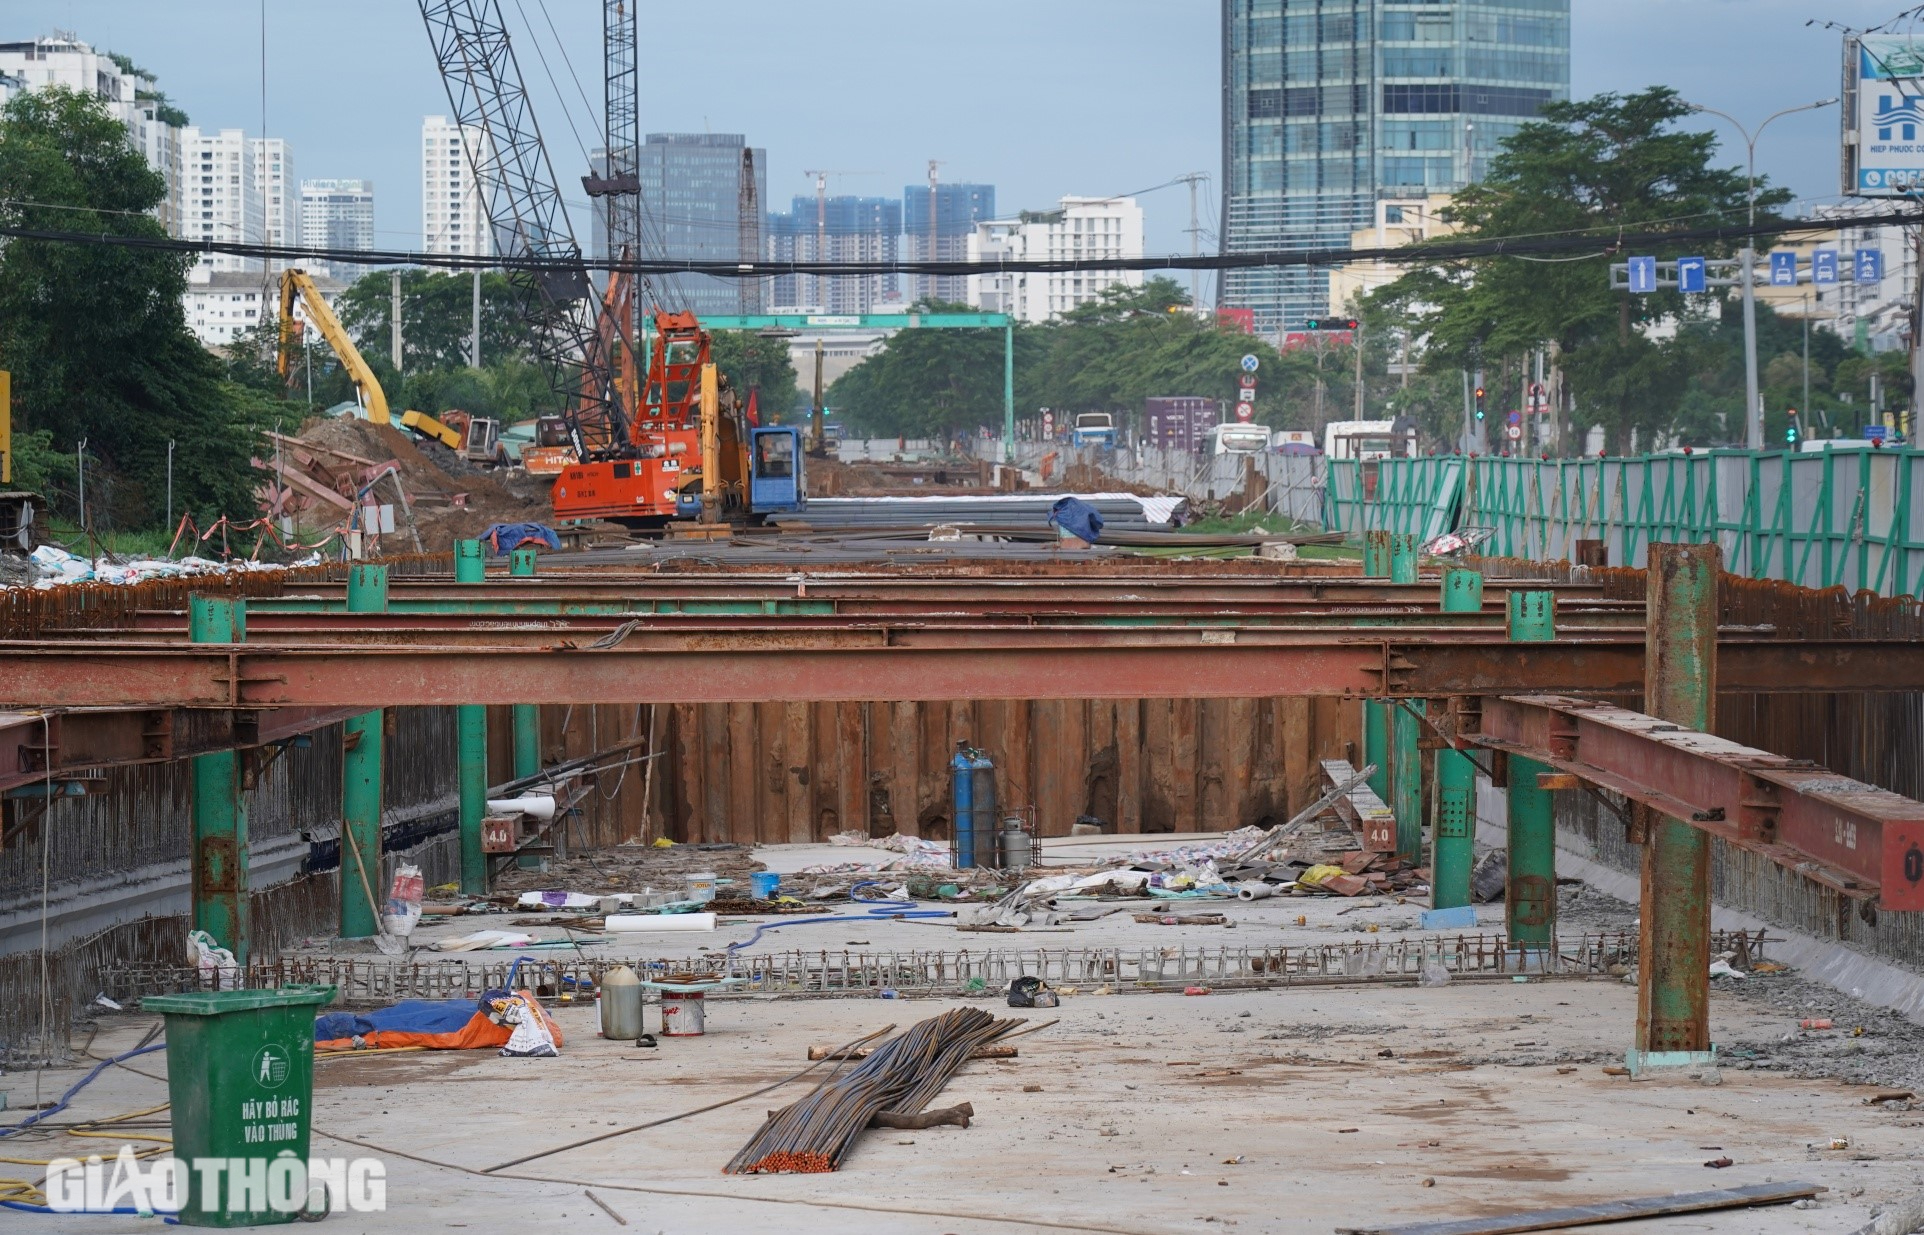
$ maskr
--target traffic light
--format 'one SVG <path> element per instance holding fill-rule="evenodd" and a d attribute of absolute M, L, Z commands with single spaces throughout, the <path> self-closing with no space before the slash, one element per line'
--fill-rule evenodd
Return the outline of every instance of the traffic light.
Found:
<path fill-rule="evenodd" d="M 1786 442 L 1794 446 L 1799 440 L 1798 410 L 1793 407 L 1788 409 L 1788 422 L 1786 430 Z"/>
<path fill-rule="evenodd" d="M 1474 414 L 1477 421 L 1483 421 L 1485 417 L 1485 399 L 1486 393 L 1485 388 L 1479 386 L 1474 389 Z"/>
<path fill-rule="evenodd" d="M 1321 331 L 1353 331 L 1360 325 L 1359 320 L 1352 318 L 1312 318 L 1305 321 L 1305 329 L 1312 332 Z"/>

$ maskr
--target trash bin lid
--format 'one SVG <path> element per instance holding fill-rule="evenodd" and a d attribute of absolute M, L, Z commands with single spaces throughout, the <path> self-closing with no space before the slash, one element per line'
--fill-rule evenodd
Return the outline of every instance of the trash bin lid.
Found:
<path fill-rule="evenodd" d="M 251 990 L 196 992 L 144 997 L 141 1002 L 141 1010 L 179 1015 L 216 1016 L 233 1012 L 292 1006 L 319 1006 L 331 1003 L 337 992 L 337 987 L 330 984 L 291 984 L 278 988 Z"/>

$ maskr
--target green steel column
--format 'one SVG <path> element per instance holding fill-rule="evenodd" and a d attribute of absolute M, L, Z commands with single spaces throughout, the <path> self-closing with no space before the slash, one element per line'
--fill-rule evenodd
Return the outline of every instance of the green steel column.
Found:
<path fill-rule="evenodd" d="M 378 932 L 379 897 L 382 885 L 382 841 L 384 712 L 378 709 L 355 716 L 344 723 L 342 821 L 340 853 L 339 930 L 341 938 L 366 938 Z M 387 609 L 388 575 L 384 565 L 355 565 L 347 583 L 346 606 L 349 613 L 380 613 Z"/>
<path fill-rule="evenodd" d="M 247 817 L 241 782 L 241 751 L 228 750 L 193 757 L 191 827 L 193 832 L 192 910 L 193 926 L 206 932 L 245 966 L 249 957 L 248 901 L 249 889 Z M 238 599 L 196 595 L 190 597 L 190 640 L 196 643 L 232 644 L 245 642 L 245 601 Z"/>
<path fill-rule="evenodd" d="M 1639 999 L 1635 1046 L 1628 1056 L 1633 1073 L 1650 1066 L 1692 1066 L 1714 1056 L 1708 1025 L 1711 848 L 1709 833 L 1669 816 L 1648 812 L 1642 864 Z M 1715 544 L 1653 544 L 1649 546 L 1646 623 L 1645 712 L 1662 720 L 1706 733 L 1714 726 L 1720 548 Z"/>
<path fill-rule="evenodd" d="M 1409 700 L 1389 705 L 1391 750 L 1390 754 L 1389 805 L 1396 818 L 1396 857 L 1413 864 L 1420 864 L 1422 856 L 1423 807 L 1422 759 L 1419 745 L 1421 722 L 1418 714 L 1425 710 L 1425 700 Z"/>
<path fill-rule="evenodd" d="M 1537 776 L 1548 769 L 1534 761 L 1513 757 L 1508 760 L 1507 791 L 1507 858 L 1506 917 L 1509 940 L 1517 944 L 1544 944 L 1554 940 L 1556 907 L 1554 804 L 1552 792 L 1539 787 Z M 1508 637 L 1515 642 L 1554 641 L 1554 592 L 1510 592 L 1508 599 Z"/>
<path fill-rule="evenodd" d="M 1551 591 L 1513 592 L 1508 594 L 1507 617 L 1509 637 L 1512 641 L 1527 642 L 1552 641 L 1555 636 L 1555 593 Z"/>
<path fill-rule="evenodd" d="M 1363 575 L 1368 578 L 1389 578 L 1391 574 L 1391 561 L 1390 532 L 1372 529 L 1365 532 L 1363 550 Z"/>
<path fill-rule="evenodd" d="M 1013 459 L 1015 436 L 1014 355 L 1013 320 L 1005 327 L 1004 386 L 1005 436 L 1004 435 L 1005 458 Z"/>
<path fill-rule="evenodd" d="M 1388 539 L 1388 573 L 1393 584 L 1415 584 L 1418 579 L 1418 549 L 1416 535 L 1407 533 L 1391 533 Z"/>
<path fill-rule="evenodd" d="M 1456 750 L 1442 749 L 1436 755 L 1436 820 L 1432 858 L 1432 907 L 1437 909 L 1458 907 L 1472 904 L 1470 882 L 1474 856 L 1474 831 L 1475 767 L 1468 755 Z"/>
<path fill-rule="evenodd" d="M 1432 855 L 1432 908 L 1450 908 L 1471 904 L 1470 876 L 1474 861 L 1475 797 L 1475 766 L 1465 753 L 1447 749 L 1439 751 L 1436 758 L 1437 816 Z M 1450 568 L 1442 572 L 1440 606 L 1441 612 L 1481 612 L 1483 579 L 1479 571 L 1465 568 Z"/>
<path fill-rule="evenodd" d="M 537 705 L 515 704 L 512 709 L 513 774 L 517 779 L 537 774 L 540 769 L 539 746 L 539 709 Z M 515 549 L 510 556 L 510 575 L 520 577 L 530 577 L 536 574 L 537 553 L 532 549 Z"/>
<path fill-rule="evenodd" d="M 1389 800 L 1389 763 L 1387 750 L 1388 732 L 1386 709 L 1388 705 L 1379 701 L 1369 700 L 1364 702 L 1364 765 L 1374 765 L 1376 770 L 1367 781 L 1369 787 L 1386 805 Z"/>
<path fill-rule="evenodd" d="M 484 895 L 488 889 L 487 859 L 481 847 L 481 824 L 486 810 L 487 766 L 486 707 L 466 704 L 457 706 L 457 749 L 462 893 L 466 895 Z M 460 583 L 481 583 L 485 578 L 483 547 L 479 541 L 465 540 L 455 543 L 455 582 Z"/>
<path fill-rule="evenodd" d="M 1448 568 L 1442 574 L 1440 607 L 1442 612 L 1461 612 L 1476 613 L 1481 612 L 1483 601 L 1483 577 L 1479 571 L 1466 568 Z"/>

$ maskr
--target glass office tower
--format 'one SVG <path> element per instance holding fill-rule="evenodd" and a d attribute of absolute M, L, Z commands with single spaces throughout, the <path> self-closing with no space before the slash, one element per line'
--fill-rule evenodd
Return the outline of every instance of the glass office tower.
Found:
<path fill-rule="evenodd" d="M 1373 224 L 1377 201 L 1452 192 L 1483 174 L 1501 142 L 1549 101 L 1569 98 L 1569 0 L 1223 0 L 1223 252 L 1345 248 L 1353 232 Z M 1221 305 L 1252 310 L 1260 333 L 1299 330 L 1304 319 L 1328 312 L 1328 273 L 1318 269 L 1274 268 L 1224 272 Z"/>

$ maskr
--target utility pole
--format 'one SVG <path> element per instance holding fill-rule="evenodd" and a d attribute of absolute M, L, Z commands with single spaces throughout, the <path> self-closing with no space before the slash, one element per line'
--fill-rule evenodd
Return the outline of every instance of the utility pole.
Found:
<path fill-rule="evenodd" d="M 398 269 L 391 272 L 391 291 L 390 314 L 391 324 L 390 357 L 392 366 L 398 375 L 402 368 L 403 342 L 401 318 L 401 274 Z"/>
<path fill-rule="evenodd" d="M 471 331 L 469 355 L 469 367 L 478 370 L 481 366 L 481 317 L 482 295 L 481 286 L 482 272 L 477 268 L 472 274 L 471 305 Z"/>
<path fill-rule="evenodd" d="M 1190 200 L 1190 218 L 1188 230 L 1191 240 L 1191 256 L 1196 259 L 1200 254 L 1200 231 L 1198 207 L 1198 184 L 1209 181 L 1209 174 L 1201 172 L 1192 172 L 1176 178 L 1175 182 L 1188 184 Z M 1191 309 L 1200 307 L 1200 269 L 1191 268 Z"/>
<path fill-rule="evenodd" d="M 1746 395 L 1745 416 L 1746 446 L 1755 452 L 1764 449 L 1763 418 L 1757 360 L 1755 300 L 1755 262 L 1754 238 L 1748 236 L 1739 255 L 1745 336 Z M 1785 115 L 1825 107 L 1839 102 L 1836 97 L 1781 110 L 1767 117 L 1752 132 L 1726 112 L 1696 104 L 1687 104 L 1693 111 L 1719 116 L 1734 126 L 1745 139 L 1747 151 L 1747 196 L 1749 225 L 1754 228 L 1756 219 L 1755 147 L 1765 128 L 1773 121 Z"/>
<path fill-rule="evenodd" d="M 753 147 L 743 146 L 738 195 L 738 261 L 744 264 L 759 261 L 762 255 L 760 210 Z M 738 281 L 738 311 L 744 316 L 760 311 L 760 289 L 757 279 L 743 278 Z"/>
<path fill-rule="evenodd" d="M 1364 361 L 1363 343 L 1364 339 L 1362 320 L 1358 319 L 1357 325 L 1353 333 L 1353 343 L 1355 354 L 1354 397 L 1354 406 L 1353 419 L 1360 421 L 1365 420 Z"/>
<path fill-rule="evenodd" d="M 1468 370 L 1461 371 L 1462 381 L 1463 417 L 1462 438 L 1462 449 L 1465 454 L 1471 453 L 1475 447 L 1472 424 L 1473 419 L 1471 378 Z"/>

